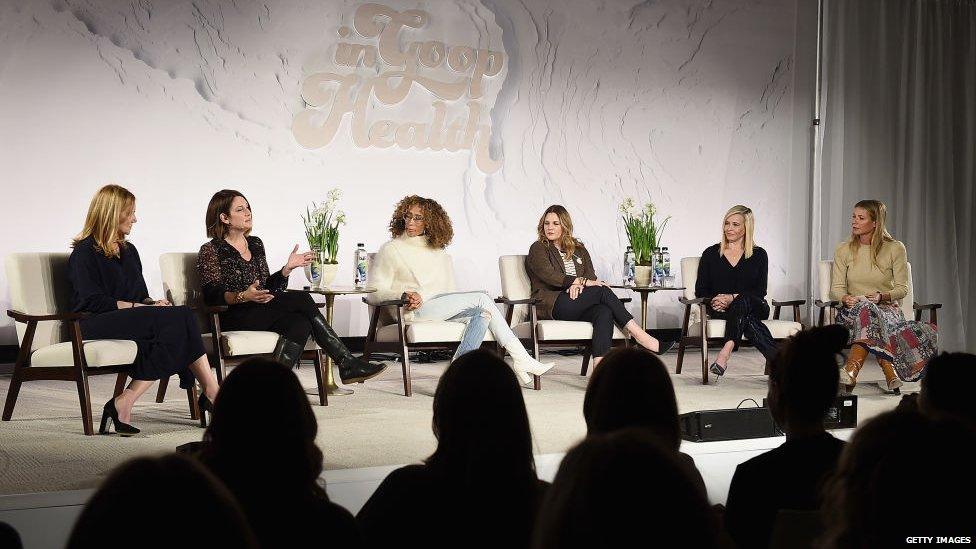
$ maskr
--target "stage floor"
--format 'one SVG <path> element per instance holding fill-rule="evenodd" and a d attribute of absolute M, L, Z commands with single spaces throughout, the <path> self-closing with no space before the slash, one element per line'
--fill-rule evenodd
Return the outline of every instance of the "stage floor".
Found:
<path fill-rule="evenodd" d="M 131 457 L 166 452 L 181 444 L 201 439 L 202 430 L 189 418 L 185 393 L 172 387 L 164 404 L 155 404 L 153 388 L 135 408 L 134 423 L 144 431 L 139 436 L 125 439 L 114 436 L 83 436 L 74 383 L 67 382 L 29 382 L 22 387 L 12 421 L 0 423 L 0 495 L 79 490 L 95 487 L 114 466 Z M 440 372 L 446 367 L 446 362 L 413 365 L 413 397 L 403 397 L 399 364 L 368 383 L 353 386 L 356 395 L 331 397 L 329 407 L 312 405 L 319 422 L 318 442 L 325 453 L 327 477 L 343 478 L 340 470 L 379 468 L 388 472 L 389 467 L 418 461 L 431 454 L 435 443 L 430 427 L 432 398 Z M 556 464 L 563 453 L 586 433 L 581 410 L 587 378 L 579 376 L 580 357 L 545 356 L 558 365 L 544 377 L 542 391 L 524 390 L 537 456 L 555 456 Z M 735 356 L 728 374 L 718 384 L 702 385 L 695 354 L 687 357 L 682 375 L 672 375 L 680 411 L 733 408 L 749 397 L 760 403 L 767 390 L 761 357 L 755 350 L 744 350 Z M 859 421 L 895 407 L 898 397 L 884 395 L 872 384 L 859 384 Z M 110 397 L 115 376 L 99 376 L 91 380 L 92 401 L 97 423 L 102 403 Z M 315 377 L 310 366 L 297 371 L 305 387 L 314 389 Z M 725 501 L 721 481 L 708 489 L 713 502 Z M 0 399 L 5 399 L 10 378 L 0 378 Z M 673 352 L 662 357 L 673 374 L 676 356 Z M 695 444 L 685 443 L 685 452 L 696 454 Z M 911 383 L 903 389 L 918 390 Z"/>

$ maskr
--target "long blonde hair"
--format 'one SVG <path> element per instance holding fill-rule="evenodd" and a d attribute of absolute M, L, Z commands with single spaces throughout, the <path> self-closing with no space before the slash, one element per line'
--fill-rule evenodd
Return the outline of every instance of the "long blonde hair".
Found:
<path fill-rule="evenodd" d="M 556 214 L 562 229 L 562 235 L 559 240 L 559 247 L 562 251 L 566 260 L 571 259 L 574 255 L 576 248 L 580 243 L 573 236 L 573 224 L 569 213 L 562 205 L 550 205 L 544 212 L 540 218 L 537 228 L 538 237 L 540 242 L 549 245 L 550 243 L 548 239 L 545 235 L 544 226 L 545 219 L 548 214 L 552 213 Z"/>
<path fill-rule="evenodd" d="M 125 246 L 125 235 L 119 234 L 119 227 L 123 214 L 131 210 L 135 201 L 135 196 L 125 188 L 111 183 L 101 188 L 92 199 L 87 214 L 83 230 L 73 239 L 72 246 L 89 237 L 93 237 L 96 248 L 108 257 L 118 256 L 120 246 Z"/>
<path fill-rule="evenodd" d="M 744 257 L 749 258 L 753 255 L 754 247 L 754 231 L 755 223 L 753 211 L 745 205 L 735 205 L 728 210 L 723 217 L 720 247 L 720 255 L 724 255 L 729 245 L 729 241 L 726 238 L 724 228 L 725 221 L 731 216 L 738 214 L 743 216 L 744 220 L 745 233 L 743 241 Z"/>
<path fill-rule="evenodd" d="M 886 230 L 886 218 L 887 214 L 886 207 L 881 201 L 871 199 L 858 201 L 854 207 L 866 210 L 871 218 L 877 224 L 872 234 L 870 246 L 871 251 L 872 263 L 877 265 L 877 256 L 885 242 L 889 242 L 894 240 L 890 233 Z M 852 231 L 851 238 L 849 242 L 849 246 L 852 254 L 856 254 L 860 246 L 859 238 Z"/>

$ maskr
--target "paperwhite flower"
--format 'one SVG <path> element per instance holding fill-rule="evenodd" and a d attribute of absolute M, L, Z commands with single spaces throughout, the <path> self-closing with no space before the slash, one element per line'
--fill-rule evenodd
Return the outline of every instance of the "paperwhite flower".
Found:
<path fill-rule="evenodd" d="M 650 202 L 645 205 L 645 213 L 650 216 L 651 216 L 655 215 L 656 211 L 656 206 L 652 203 Z"/>
<path fill-rule="evenodd" d="M 336 219 L 336 223 L 339 224 L 346 224 L 346 216 L 345 212 L 340 210 L 337 215 Z"/>
<path fill-rule="evenodd" d="M 328 200 L 334 203 L 338 201 L 342 196 L 342 192 L 340 188 L 333 188 L 328 191 Z"/>
<path fill-rule="evenodd" d="M 634 200 L 628 196 L 619 206 L 619 211 L 623 214 L 629 217 L 633 217 L 635 206 Z"/>

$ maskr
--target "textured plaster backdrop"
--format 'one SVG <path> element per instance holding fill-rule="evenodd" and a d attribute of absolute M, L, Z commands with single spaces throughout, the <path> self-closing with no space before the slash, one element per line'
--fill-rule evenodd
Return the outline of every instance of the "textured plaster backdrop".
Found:
<path fill-rule="evenodd" d="M 493 174 L 480 170 L 472 151 L 357 147 L 352 138 L 352 115 L 345 116 L 332 143 L 317 149 L 302 148 L 291 131 L 293 118 L 305 109 L 301 84 L 314 72 L 354 73 L 365 79 L 397 68 L 381 62 L 374 67 L 336 67 L 333 57 L 340 42 L 377 45 L 376 38 L 339 34 L 340 27 L 354 28 L 354 15 L 363 2 L 294 0 L 250 1 L 4 1 L 0 5 L 0 252 L 68 250 L 68 241 L 80 229 L 90 197 L 99 186 L 114 181 L 136 193 L 139 220 L 130 238 L 139 247 L 151 293 L 161 294 L 158 255 L 171 251 L 194 251 L 206 240 L 203 218 L 208 198 L 219 188 L 239 188 L 254 206 L 255 233 L 265 240 L 272 269 L 280 266 L 293 245 L 304 240 L 298 213 L 333 187 L 342 187 L 349 223 L 341 230 L 339 283 L 352 283 L 352 251 L 360 240 L 372 251 L 388 238 L 386 227 L 395 201 L 413 192 L 438 199 L 453 217 L 456 234 L 451 248 L 460 287 L 498 292 L 497 256 L 528 251 L 539 215 L 548 204 L 561 203 L 573 213 L 577 234 L 590 248 L 601 277 L 619 282 L 625 239 L 617 209 L 624 197 L 654 201 L 660 213 L 673 216 L 664 238 L 677 269 L 680 257 L 695 255 L 718 239 L 722 213 L 735 202 L 750 205 L 757 212 L 757 242 L 769 251 L 771 294 L 807 298 L 809 195 L 797 114 L 807 91 L 796 93 L 795 54 L 796 2 L 766 0 L 650 1 L 520 0 L 384 1 L 392 10 L 422 10 L 430 15 L 423 28 L 401 30 L 396 37 L 401 50 L 413 42 L 434 41 L 503 53 L 503 67 L 486 80 L 483 96 L 444 100 L 447 122 L 467 116 L 469 100 L 480 103 L 480 123 L 491 127 L 490 156 L 502 164 Z M 431 123 L 437 97 L 415 82 L 402 102 L 387 106 L 368 96 L 365 122 Z M 341 334 L 363 335 L 367 328 L 366 312 L 356 299 L 337 302 L 336 327 Z M 649 326 L 677 327 L 680 313 L 674 292 L 653 296 Z M 447 81 L 471 75 L 420 66 L 419 75 Z M 0 344 L 15 343 L 12 324 L 0 320 Z M 6 278 L 0 274 L 0 307 L 9 306 Z M 293 273 L 292 287 L 305 283 L 303 273 Z"/>

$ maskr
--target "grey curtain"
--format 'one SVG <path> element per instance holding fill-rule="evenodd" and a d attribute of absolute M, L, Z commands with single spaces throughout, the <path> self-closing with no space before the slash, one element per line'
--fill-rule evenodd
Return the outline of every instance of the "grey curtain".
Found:
<path fill-rule="evenodd" d="M 912 268 L 916 302 L 943 302 L 939 315 L 940 349 L 976 351 L 976 242 L 974 238 L 976 167 L 976 0 L 825 0 L 822 114 L 821 197 L 822 212 L 819 229 L 821 258 L 830 259 L 836 245 L 850 235 L 849 220 L 853 204 L 862 198 L 880 199 L 889 207 L 888 227 L 894 237 L 906 243 Z"/>

